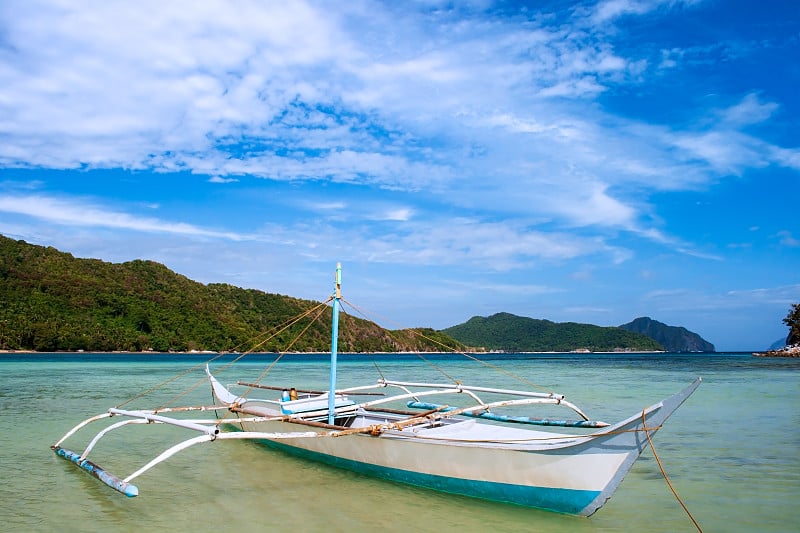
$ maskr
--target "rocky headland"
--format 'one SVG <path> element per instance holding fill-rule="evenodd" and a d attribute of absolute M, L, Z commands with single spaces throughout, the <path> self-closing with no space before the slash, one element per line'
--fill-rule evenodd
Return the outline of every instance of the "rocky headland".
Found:
<path fill-rule="evenodd" d="M 780 349 L 775 350 L 771 350 L 763 352 L 754 352 L 753 355 L 759 357 L 800 357 L 800 344 L 795 344 L 793 345 L 788 345 Z"/>

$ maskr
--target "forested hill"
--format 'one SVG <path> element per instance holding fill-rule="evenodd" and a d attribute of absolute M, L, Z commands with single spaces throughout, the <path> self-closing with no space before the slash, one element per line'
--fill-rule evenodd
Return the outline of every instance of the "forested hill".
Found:
<path fill-rule="evenodd" d="M 224 284 L 203 285 L 173 272 L 159 263 L 139 260 L 118 264 L 92 259 L 79 259 L 50 247 L 42 247 L 0 236 L 0 349 L 49 351 L 70 350 L 103 351 L 131 351 L 248 350 L 253 348 L 253 340 L 318 303 Z M 446 351 L 442 346 L 424 338 L 433 338 L 457 349 L 464 349 L 457 342 L 432 329 L 388 331 L 371 322 L 346 315 L 341 315 L 339 349 L 348 352 L 383 351 Z M 289 344 L 309 322 L 304 320 L 257 347 L 261 351 L 328 351 L 330 346 L 330 308 L 325 308 L 324 313 L 295 344 Z"/>
<path fill-rule="evenodd" d="M 643 334 L 657 341 L 669 351 L 674 352 L 714 352 L 715 348 L 713 344 L 703 339 L 701 336 L 682 327 L 671 326 L 652 319 L 648 317 L 639 317 L 629 323 L 618 326 L 626 330 Z"/>
<path fill-rule="evenodd" d="M 573 323 L 557 323 L 545 320 L 517 316 L 509 313 L 498 313 L 487 317 L 476 316 L 462 324 L 441 330 L 446 334 L 469 346 L 481 346 L 491 350 L 500 350 L 510 352 L 530 352 L 553 351 L 562 352 L 578 350 L 601 351 L 616 351 L 620 350 L 639 351 L 660 351 L 664 349 L 658 342 L 644 335 L 627 331 L 617 327 L 601 327 L 596 325 Z"/>

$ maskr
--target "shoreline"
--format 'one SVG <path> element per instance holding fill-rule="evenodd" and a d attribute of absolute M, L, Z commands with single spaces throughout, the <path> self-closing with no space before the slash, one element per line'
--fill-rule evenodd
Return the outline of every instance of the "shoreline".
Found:
<path fill-rule="evenodd" d="M 795 345 L 789 345 L 777 350 L 770 350 L 762 352 L 753 352 L 753 356 L 758 357 L 773 357 L 796 358 L 800 358 L 800 343 Z"/>
<path fill-rule="evenodd" d="M 662 355 L 666 354 L 675 355 L 701 355 L 750 354 L 754 356 L 765 357 L 773 356 L 778 357 L 800 357 L 800 346 L 796 346 L 796 355 L 770 355 L 774 352 L 781 352 L 783 351 L 754 352 L 747 350 L 704 352 L 670 352 L 662 350 L 642 351 L 623 350 L 617 351 L 479 351 L 429 351 L 425 352 L 407 351 L 385 352 L 381 351 L 361 352 L 338 352 L 343 355 L 397 355 L 420 354 L 453 354 L 490 355 L 494 356 L 527 354 L 534 355 L 573 355 L 577 356 L 597 354 L 602 355 Z M 61 354 L 66 355 L 116 354 L 123 355 L 152 355 L 156 356 L 175 355 L 194 355 L 199 356 L 206 355 L 210 356 L 223 355 L 241 355 L 243 352 L 193 351 L 171 351 L 167 352 L 149 351 L 126 351 L 122 350 L 102 351 L 69 350 L 53 351 L 17 350 L 0 349 L 0 355 L 21 354 L 34 355 L 38 354 L 45 355 Z M 285 355 L 329 355 L 330 351 L 314 351 L 312 352 L 284 352 Z M 250 352 L 250 354 L 271 354 L 280 352 Z"/>

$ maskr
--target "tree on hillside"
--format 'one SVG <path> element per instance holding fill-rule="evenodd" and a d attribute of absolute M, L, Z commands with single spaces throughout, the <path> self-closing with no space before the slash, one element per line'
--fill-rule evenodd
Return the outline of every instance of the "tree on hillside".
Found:
<path fill-rule="evenodd" d="M 792 308 L 786 317 L 782 321 L 790 328 L 790 332 L 787 338 L 787 345 L 791 345 L 800 344 L 800 304 L 792 304 Z"/>

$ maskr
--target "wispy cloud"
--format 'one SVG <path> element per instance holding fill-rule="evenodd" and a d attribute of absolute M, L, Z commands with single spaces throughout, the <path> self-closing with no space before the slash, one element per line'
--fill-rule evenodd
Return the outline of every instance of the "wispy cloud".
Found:
<path fill-rule="evenodd" d="M 607 23 L 623 16 L 630 15 L 642 15 L 658 9 L 666 9 L 677 6 L 697 4 L 705 0 L 603 0 L 593 7 L 592 21 L 596 24 L 600 24 Z"/>
<path fill-rule="evenodd" d="M 206 229 L 189 224 L 172 222 L 149 217 L 137 217 L 124 212 L 109 210 L 86 201 L 75 201 L 39 195 L 31 196 L 0 196 L 0 212 L 19 215 L 23 215 L 47 222 L 65 225 L 111 228 L 151 233 L 162 233 L 189 236 L 219 238 L 238 241 L 248 238 L 236 233 Z"/>
<path fill-rule="evenodd" d="M 792 303 L 796 303 L 796 297 L 800 289 L 800 284 L 772 287 L 762 287 L 750 289 L 743 289 L 728 291 L 725 296 L 738 305 L 750 305 L 765 302 L 775 303 L 784 305 L 788 308 Z"/>

